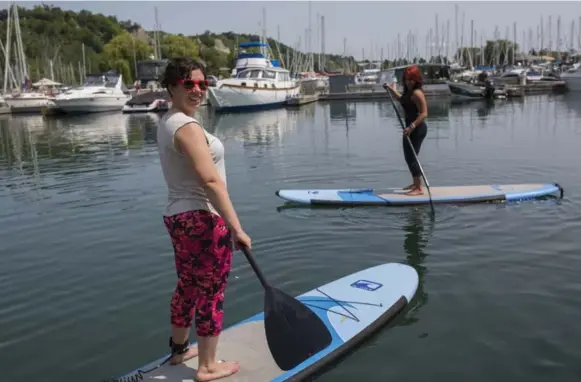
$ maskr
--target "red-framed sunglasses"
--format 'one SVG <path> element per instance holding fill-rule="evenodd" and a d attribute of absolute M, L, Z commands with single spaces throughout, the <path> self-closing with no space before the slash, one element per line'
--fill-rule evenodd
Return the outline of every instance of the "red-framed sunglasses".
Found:
<path fill-rule="evenodd" d="M 198 86 L 200 90 L 204 91 L 209 87 L 209 83 L 208 80 L 201 80 L 181 79 L 177 81 L 177 85 L 181 85 L 187 90 L 193 90 L 196 85 Z"/>

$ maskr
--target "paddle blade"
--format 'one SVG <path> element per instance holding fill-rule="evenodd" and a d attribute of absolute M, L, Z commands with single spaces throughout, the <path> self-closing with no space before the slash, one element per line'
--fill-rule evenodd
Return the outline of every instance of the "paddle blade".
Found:
<path fill-rule="evenodd" d="M 331 344 L 332 338 L 328 328 L 318 316 L 306 306 L 296 299 L 273 287 L 268 287 L 265 292 L 265 327 L 266 337 L 271 354 L 278 367 L 284 371 L 288 371 Z"/>

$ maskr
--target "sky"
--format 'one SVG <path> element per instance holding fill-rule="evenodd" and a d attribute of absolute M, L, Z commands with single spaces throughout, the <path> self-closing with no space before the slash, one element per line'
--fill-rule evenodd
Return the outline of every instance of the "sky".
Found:
<path fill-rule="evenodd" d="M 154 6 L 158 7 L 158 18 L 162 30 L 172 33 L 197 34 L 208 30 L 215 32 L 261 33 L 262 9 L 266 9 L 267 36 L 274 38 L 279 36 L 283 43 L 295 47 L 302 40 L 301 51 L 305 48 L 305 32 L 309 25 L 309 3 L 311 9 L 312 51 L 321 51 L 321 38 L 317 39 L 318 32 L 317 15 L 325 16 L 325 53 L 343 54 L 345 46 L 348 54 L 358 58 L 379 59 L 383 48 L 383 58 L 391 57 L 397 51 L 396 36 L 400 35 L 400 51 L 406 50 L 406 37 L 410 32 L 416 36 L 418 51 L 422 56 L 429 51 L 427 39 L 430 28 L 435 29 L 437 14 L 440 27 L 440 40 L 446 37 L 446 24 L 449 19 L 449 37 L 450 56 L 455 46 L 455 4 L 458 4 L 458 41 L 462 34 L 462 17 L 464 13 L 464 42 L 469 42 L 471 19 L 474 23 L 475 45 L 482 39 L 492 39 L 496 26 L 501 38 L 505 38 L 508 26 L 510 40 L 514 35 L 513 27 L 516 22 L 517 43 L 528 51 L 532 43 L 537 47 L 537 30 L 544 15 L 544 46 L 548 45 L 549 38 L 548 17 L 552 15 L 552 45 L 556 48 L 557 34 L 557 18 L 561 17 L 561 28 L 562 48 L 568 48 L 571 34 L 571 23 L 574 22 L 574 49 L 579 47 L 581 7 L 580 1 L 537 1 L 488 1 L 484 2 L 462 1 L 457 2 L 411 1 L 399 2 L 385 1 L 215 1 L 69 1 L 17 1 L 20 6 L 30 7 L 44 3 L 75 11 L 86 10 L 107 15 L 113 15 L 122 20 L 130 19 L 149 30 L 154 28 Z M 3 8 L 7 8 L 9 2 L 1 2 Z M 523 31 L 526 33 L 523 47 Z"/>

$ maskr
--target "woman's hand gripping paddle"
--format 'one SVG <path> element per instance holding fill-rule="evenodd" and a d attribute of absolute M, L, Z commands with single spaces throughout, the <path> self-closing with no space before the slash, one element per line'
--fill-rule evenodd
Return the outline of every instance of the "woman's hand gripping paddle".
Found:
<path fill-rule="evenodd" d="M 242 247 L 243 252 L 265 290 L 264 311 L 264 323 L 267 342 L 274 360 L 280 369 L 287 371 L 295 367 L 313 355 L 329 346 L 332 341 L 331 335 L 325 324 L 313 311 L 296 299 L 269 285 L 248 248 Z"/>
<path fill-rule="evenodd" d="M 419 167 L 429 195 L 429 200 L 433 216 L 435 214 L 435 210 L 433 204 L 431 192 L 430 188 L 429 183 L 425 175 L 424 171 L 418 158 L 412 143 L 409 137 L 410 136 L 406 136 L 408 144 L 409 144 L 412 152 L 417 162 Z M 396 106 L 394 101 L 390 90 L 386 89 L 390 100 L 401 126 L 404 131 L 406 127 Z"/>

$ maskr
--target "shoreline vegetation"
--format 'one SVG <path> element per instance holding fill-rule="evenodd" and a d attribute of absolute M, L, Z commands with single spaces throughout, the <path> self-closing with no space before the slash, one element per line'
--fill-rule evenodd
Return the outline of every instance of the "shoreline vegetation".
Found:
<path fill-rule="evenodd" d="M 125 21 L 119 20 L 114 16 L 108 16 L 87 11 L 74 12 L 49 5 L 43 5 L 30 8 L 18 7 L 18 11 L 22 42 L 32 83 L 43 78 L 51 78 L 51 64 L 54 81 L 65 83 L 79 83 L 81 75 L 112 70 L 122 73 L 125 83 L 133 83 L 136 78 L 136 62 L 151 59 L 165 59 L 170 57 L 188 55 L 202 60 L 207 66 L 209 75 L 223 73 L 232 67 L 239 43 L 259 40 L 259 34 L 240 34 L 232 32 L 214 33 L 209 31 L 196 35 L 171 34 L 162 31 L 146 30 L 140 25 L 130 20 Z M 271 38 L 267 38 L 274 58 L 279 59 L 289 57 L 294 57 L 297 53 L 295 49 Z M 5 46 L 7 30 L 8 9 L 1 9 L 0 14 L 0 40 Z M 342 68 L 345 60 L 341 55 L 325 54 L 327 68 Z M 2 70 L 4 71 L 5 56 L 2 51 Z M 347 57 L 353 67 L 355 61 L 354 57 Z M 16 37 L 12 30 L 13 45 Z M 11 54 L 11 61 L 15 61 L 15 55 Z M 81 65 L 85 63 L 84 73 Z"/>

